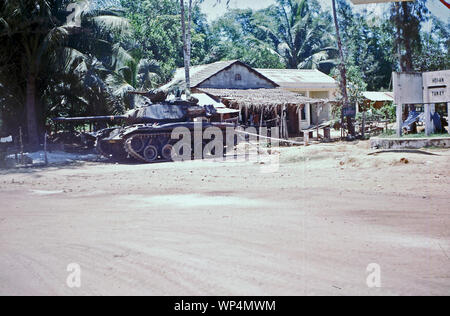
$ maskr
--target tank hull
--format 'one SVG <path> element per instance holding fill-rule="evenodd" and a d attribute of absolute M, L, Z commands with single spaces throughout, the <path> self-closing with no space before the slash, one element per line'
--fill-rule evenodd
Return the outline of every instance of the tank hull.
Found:
<path fill-rule="evenodd" d="M 112 128 L 100 131 L 97 137 L 96 147 L 99 154 L 111 159 L 119 161 L 130 159 L 143 163 L 150 163 L 188 160 L 215 157 L 225 151 L 227 140 L 227 132 L 234 130 L 234 124 L 218 123 L 205 123 L 184 122 L 161 125 L 142 124 L 124 127 Z M 212 137 L 210 136 L 204 139 L 205 131 L 209 131 L 208 135 L 213 131 L 222 132 L 218 135 L 224 138 L 216 139 L 216 134 Z M 223 148 L 215 146 L 207 146 L 213 140 Z"/>

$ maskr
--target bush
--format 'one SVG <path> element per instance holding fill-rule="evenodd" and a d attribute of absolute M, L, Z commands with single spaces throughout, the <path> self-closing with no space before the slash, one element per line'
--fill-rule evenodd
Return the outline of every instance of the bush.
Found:
<path fill-rule="evenodd" d="M 388 104 L 390 105 L 386 105 L 379 109 L 373 108 L 375 107 L 370 107 L 369 111 L 366 112 L 366 121 L 375 121 L 388 120 L 391 122 L 395 122 L 396 120 L 396 106 L 392 104 Z M 356 119 L 358 121 L 362 121 L 362 112 L 361 112 L 357 114 Z"/>

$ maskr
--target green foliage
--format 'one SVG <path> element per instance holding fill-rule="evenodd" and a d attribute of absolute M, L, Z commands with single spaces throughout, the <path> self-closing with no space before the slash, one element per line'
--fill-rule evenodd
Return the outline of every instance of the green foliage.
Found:
<path fill-rule="evenodd" d="M 75 1 L 66 0 L 18 0 L 14 1 L 4 1 L 0 6 L 0 40 L 3 44 L 0 48 L 0 91 L 3 114 L 6 118 L 8 129 L 17 130 L 18 122 L 24 122 L 27 116 L 28 132 L 36 138 L 37 131 L 33 116 L 36 112 L 36 118 L 42 127 L 48 113 L 63 112 L 80 103 L 96 113 L 108 113 L 121 107 L 119 101 L 114 96 L 111 88 L 104 82 L 111 60 L 111 49 L 114 37 L 127 30 L 128 23 L 126 19 L 122 18 L 119 11 L 105 10 L 98 6 L 86 6 L 80 17 L 80 25 L 73 24 L 69 17 L 68 5 Z M 82 0 L 76 3 L 83 4 Z"/>
<path fill-rule="evenodd" d="M 354 65 L 350 65 L 347 69 L 348 89 L 348 95 L 350 103 L 354 105 L 359 104 L 361 105 L 363 112 L 365 109 L 363 105 L 364 99 L 362 93 L 367 90 L 367 83 L 364 81 L 362 73 L 358 67 Z"/>
<path fill-rule="evenodd" d="M 366 121 L 370 122 L 371 121 L 376 121 L 387 120 L 393 123 L 396 119 L 396 106 L 392 104 L 388 104 L 379 109 L 377 109 L 372 106 L 371 106 L 367 109 L 366 116 Z M 356 115 L 356 120 L 361 121 L 362 121 L 362 114 L 361 112 Z"/>
<path fill-rule="evenodd" d="M 432 28 L 430 33 L 422 31 L 421 34 L 421 44 L 420 46 L 421 50 L 415 49 L 413 53 L 413 63 L 416 71 L 433 71 L 450 69 L 450 23 L 445 23 L 434 17 L 432 19 Z"/>
<path fill-rule="evenodd" d="M 335 65 L 330 59 L 336 56 L 334 41 L 332 30 L 331 16 L 327 13 L 323 12 L 319 4 L 316 0 L 289 0 L 278 0 L 276 6 L 272 8 L 271 13 L 273 15 L 277 29 L 266 28 L 269 36 L 276 51 L 285 59 L 287 67 L 292 69 L 303 68 L 320 68 L 321 63 L 331 63 Z"/>
<path fill-rule="evenodd" d="M 356 66 L 351 60 L 347 64 L 347 92 L 349 101 L 352 106 L 359 104 L 360 109 L 363 111 L 367 111 L 369 108 L 366 107 L 366 103 L 364 103 L 364 98 L 362 93 L 367 90 L 367 85 L 363 79 L 363 74 L 358 66 Z M 335 68 L 332 74 L 336 78 L 338 82 L 341 82 L 341 75 L 339 69 Z M 333 110 L 334 115 L 339 116 L 341 111 L 341 105 L 336 105 Z"/>
<path fill-rule="evenodd" d="M 133 34 L 129 40 L 134 41 L 141 51 L 144 58 L 151 59 L 158 61 L 164 61 L 161 63 L 162 81 L 168 80 L 174 68 L 182 65 L 182 57 L 181 52 L 182 48 L 181 37 L 181 32 L 179 24 L 179 10 L 178 1 L 170 0 L 157 1 L 155 0 L 122 0 L 121 4 L 125 11 L 125 15 L 129 20 L 133 30 Z"/>
<path fill-rule="evenodd" d="M 180 12 L 181 12 L 179 0 L 121 0 L 121 4 L 125 11 L 125 15 L 129 20 L 132 26 L 133 32 L 130 40 L 134 41 L 141 51 L 143 58 L 156 60 L 160 66 L 160 72 L 161 76 L 158 81 L 159 85 L 170 80 L 175 68 L 184 66 L 183 60 L 181 31 Z M 197 3 L 193 9 L 192 50 L 191 63 L 194 65 L 203 63 L 210 48 L 209 30 L 207 24 L 205 15 L 201 13 L 200 8 Z"/>
<path fill-rule="evenodd" d="M 376 91 L 389 88 L 393 65 L 393 60 L 391 56 L 392 46 L 392 42 L 388 40 L 393 36 L 384 25 L 385 21 L 380 20 L 371 13 L 366 11 L 359 13 L 354 12 L 346 0 L 338 0 L 338 14 L 340 18 L 340 25 L 344 46 L 344 51 L 346 59 L 346 63 L 349 68 L 354 67 L 359 73 L 357 81 L 362 81 L 368 85 L 364 88 L 372 91 Z"/>
<path fill-rule="evenodd" d="M 394 51 L 399 57 L 399 69 L 402 71 L 414 71 L 413 54 L 414 51 L 422 52 L 422 44 L 421 33 L 422 23 L 429 19 L 429 12 L 426 6 L 427 0 L 417 0 L 413 2 L 392 3 L 391 8 L 391 15 L 390 20 L 394 37 Z"/>
<path fill-rule="evenodd" d="M 214 22 L 211 28 L 211 36 L 214 46 L 206 58 L 205 62 L 212 62 L 220 60 L 227 60 L 238 59 L 251 66 L 257 68 L 285 68 L 282 58 L 265 42 L 257 37 L 258 33 L 258 25 L 265 16 L 259 12 L 255 12 L 249 10 L 231 10 L 221 18 Z"/>
<path fill-rule="evenodd" d="M 94 0 L 81 16 L 81 27 L 69 25 L 67 6 L 78 0 L 2 0 L 0 5 L 0 114 L 7 129 L 17 129 L 18 124 L 25 126 L 28 100 L 26 90 L 31 74 L 36 84 L 35 96 L 37 117 L 41 128 L 49 117 L 64 115 L 76 116 L 120 113 L 134 105 L 133 98 L 127 92 L 154 88 L 170 80 L 175 69 L 184 65 L 183 58 L 179 0 Z M 238 59 L 255 68 L 314 68 L 340 76 L 335 70 L 338 56 L 334 36 L 334 28 L 330 14 L 323 11 L 317 0 L 277 0 L 275 4 L 264 10 L 229 10 L 224 16 L 209 24 L 197 1 L 193 9 L 192 40 L 192 65 L 232 59 Z M 420 27 L 429 17 L 424 0 L 418 0 L 412 3 L 393 4 L 390 18 L 381 18 L 369 12 L 355 12 L 347 0 L 338 0 L 338 13 L 349 80 L 349 96 L 352 103 L 361 102 L 361 92 L 365 90 L 389 90 L 391 85 L 391 72 L 400 66 L 406 68 L 411 64 L 413 70 L 426 71 L 450 68 L 449 24 L 432 18 L 430 33 Z M 395 117 L 395 108 L 387 107 L 373 113 L 389 118 Z M 399 64 L 398 52 L 405 56 Z"/>
<path fill-rule="evenodd" d="M 209 60 L 232 59 L 240 59 L 252 66 L 263 68 L 298 68 L 319 69 L 328 73 L 336 64 L 334 59 L 337 55 L 333 45 L 331 17 L 322 11 L 317 1 L 307 1 L 303 0 L 285 1 L 279 0 L 276 5 L 255 12 L 249 9 L 245 10 L 232 10 L 213 24 L 212 32 L 218 47 L 214 52 L 214 57 Z"/>
<path fill-rule="evenodd" d="M 425 6 L 425 0 L 420 0 L 409 3 L 392 4 L 390 17 L 386 19 L 375 16 L 371 12 L 363 11 L 359 13 L 353 11 L 348 0 L 338 0 L 338 11 L 339 21 L 342 33 L 346 63 L 349 68 L 357 67 L 361 78 L 367 85 L 367 91 L 391 90 L 391 73 L 400 67 L 399 51 L 402 55 L 401 68 L 419 71 L 429 71 L 449 69 L 449 24 L 432 17 L 432 32 L 425 32 L 422 28 L 423 23 L 429 19 L 429 13 Z M 397 24 L 399 24 L 400 37 L 397 36 Z M 395 10 L 398 4 L 400 11 Z"/>

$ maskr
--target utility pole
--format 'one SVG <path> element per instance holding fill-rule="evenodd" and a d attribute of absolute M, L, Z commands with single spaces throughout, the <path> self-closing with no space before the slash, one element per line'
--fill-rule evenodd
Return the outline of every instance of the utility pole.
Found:
<path fill-rule="evenodd" d="M 340 34 L 339 26 L 337 16 L 336 4 L 336 0 L 332 0 L 333 13 L 335 26 L 336 30 L 336 34 L 341 62 L 340 63 L 340 68 L 341 82 L 340 82 L 342 97 L 343 95 L 344 103 L 343 108 L 348 109 L 350 105 L 347 90 L 347 76 L 345 63 L 344 56 Z M 350 135 L 354 136 L 355 133 L 351 116 L 347 116 L 347 120 L 348 130 Z M 344 116 L 344 114 L 341 115 Z"/>
<path fill-rule="evenodd" d="M 191 89 L 190 76 L 190 70 L 191 48 L 191 32 L 192 10 L 192 0 L 189 0 L 188 15 L 188 24 L 186 28 L 186 12 L 184 0 L 180 0 L 181 10 L 181 17 L 182 31 L 183 43 L 184 61 L 185 69 L 186 95 L 186 99 L 190 98 Z"/>

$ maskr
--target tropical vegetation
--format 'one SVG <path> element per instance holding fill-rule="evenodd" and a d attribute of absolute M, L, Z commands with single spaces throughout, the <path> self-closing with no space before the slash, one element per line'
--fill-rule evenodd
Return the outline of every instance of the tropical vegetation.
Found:
<path fill-rule="evenodd" d="M 22 127 L 30 146 L 38 146 L 46 127 L 50 124 L 49 118 L 56 116 L 102 115 L 120 113 L 134 106 L 134 98 L 129 92 L 153 89 L 169 81 L 176 68 L 228 59 L 239 59 L 253 67 L 264 68 L 315 68 L 339 78 L 339 54 L 337 47 L 333 17 L 330 11 L 316 0 L 277 0 L 268 8 L 256 11 L 248 9 L 230 9 L 221 17 L 211 22 L 201 9 L 201 0 L 4 0 L 0 4 L 0 114 L 2 129 L 13 135 Z M 428 12 L 425 0 L 392 4 L 390 11 L 383 16 L 355 9 L 348 0 L 337 0 L 337 14 L 342 40 L 345 66 L 348 70 L 350 99 L 355 97 L 351 89 L 391 90 L 391 71 L 423 71 L 449 68 L 449 21 L 441 21 Z M 186 19 L 184 37 L 180 19 L 183 12 Z"/>

